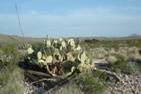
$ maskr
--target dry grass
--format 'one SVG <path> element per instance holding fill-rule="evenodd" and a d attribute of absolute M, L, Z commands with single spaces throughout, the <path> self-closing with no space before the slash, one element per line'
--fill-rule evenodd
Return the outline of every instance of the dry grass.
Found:
<path fill-rule="evenodd" d="M 4 80 L 2 81 L 6 80 L 8 82 L 0 88 L 0 94 L 22 94 L 23 85 L 23 81 L 24 77 L 23 72 L 18 68 L 16 69 L 15 69 L 11 74 L 9 70 L 3 70 L 3 73 L 1 70 L 0 74 L 0 78 Z M 5 75 L 3 74 L 6 73 Z"/>
<path fill-rule="evenodd" d="M 70 84 L 68 85 L 63 88 L 62 89 L 60 92 L 60 94 L 84 94 L 79 88 L 78 86 L 73 84 Z"/>

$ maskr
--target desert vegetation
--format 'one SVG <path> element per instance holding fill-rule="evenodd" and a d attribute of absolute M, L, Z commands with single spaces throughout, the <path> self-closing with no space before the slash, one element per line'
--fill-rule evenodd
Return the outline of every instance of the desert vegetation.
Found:
<path fill-rule="evenodd" d="M 140 75 L 141 71 L 141 39 L 115 40 L 98 40 L 94 41 L 88 40 L 90 41 L 81 40 L 81 38 L 72 39 L 65 39 L 61 38 L 57 39 L 53 39 L 47 36 L 47 38 L 39 42 L 32 42 L 28 43 L 28 41 L 25 43 L 0 43 L 0 94 L 36 94 L 34 90 L 30 92 L 24 93 L 26 87 L 25 82 L 34 87 L 39 88 L 45 89 L 37 94 L 47 93 L 48 94 L 106 94 L 106 92 L 112 92 L 107 89 L 112 86 L 119 87 L 127 83 L 126 80 L 130 80 L 128 79 L 124 80 L 123 76 L 131 76 L 131 78 Z M 122 94 L 132 94 L 134 91 L 126 91 Z"/>

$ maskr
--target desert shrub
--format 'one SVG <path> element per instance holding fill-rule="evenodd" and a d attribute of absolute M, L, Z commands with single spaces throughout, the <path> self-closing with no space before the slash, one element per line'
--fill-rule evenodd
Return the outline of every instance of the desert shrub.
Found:
<path fill-rule="evenodd" d="M 123 71 L 129 74 L 134 74 L 139 72 L 140 70 L 139 66 L 138 66 L 132 62 L 133 63 L 127 62 L 129 63 L 125 65 L 125 69 Z"/>
<path fill-rule="evenodd" d="M 2 48 L 0 50 L 1 54 L 2 53 L 0 57 L 0 67 L 1 69 L 6 67 L 7 68 L 12 71 L 14 69 L 17 67 L 19 59 L 20 56 L 18 50 L 13 46 L 15 45 L 10 44 L 8 45 L 6 46 L 8 47 Z"/>
<path fill-rule="evenodd" d="M 77 77 L 76 81 L 81 90 L 86 94 L 98 94 L 103 92 L 107 89 L 108 85 L 106 81 L 106 74 L 101 72 L 96 71 L 92 72 L 93 71 L 89 71 L 84 74 Z"/>
<path fill-rule="evenodd" d="M 134 47 L 130 47 L 127 52 L 128 56 L 128 59 L 132 61 L 141 61 L 141 56 L 139 52 L 139 49 L 137 47 L 133 46 Z"/>
<path fill-rule="evenodd" d="M 89 54 L 91 54 L 93 58 L 103 58 L 108 55 L 108 51 L 106 50 L 104 49 L 106 48 L 101 47 L 99 48 L 93 48 L 95 49 L 90 48 Z"/>
<path fill-rule="evenodd" d="M 127 51 L 128 47 L 119 47 L 119 50 L 118 48 L 117 54 L 121 55 L 122 56 L 126 59 L 127 59 Z"/>
<path fill-rule="evenodd" d="M 111 67 L 114 69 L 117 69 L 117 68 L 121 70 L 122 72 L 124 70 L 127 63 L 127 60 L 126 62 L 123 56 L 122 58 L 122 56 L 117 54 L 113 54 L 113 55 L 117 60 L 115 62 L 111 63 Z M 116 70 L 114 70 L 114 71 L 115 71 Z"/>
<path fill-rule="evenodd" d="M 98 42 L 94 43 L 90 43 L 82 42 L 81 45 L 84 45 L 82 46 L 89 50 L 89 48 L 96 48 L 103 47 L 107 49 L 109 49 L 113 48 L 118 49 L 120 47 L 132 47 L 133 46 L 140 47 L 141 43 L 141 39 L 129 40 L 121 40 L 123 39 L 119 40 L 116 40 L 112 39 L 114 40 L 110 39 L 112 40 L 108 39 L 104 39 L 106 40 L 101 40 Z"/>
<path fill-rule="evenodd" d="M 116 62 L 117 62 L 117 58 L 113 55 L 109 55 L 107 59 L 108 62 L 112 64 Z"/>
<path fill-rule="evenodd" d="M 0 85 L 2 86 L 6 86 L 8 82 L 11 78 L 11 76 L 14 70 L 17 69 L 18 65 L 19 58 L 20 56 L 17 49 L 14 47 L 15 46 L 10 44 L 8 45 L 4 48 L 1 48 L 0 51 L 1 55 L 0 53 Z M 4 92 L 3 94 L 5 94 Z"/>
<path fill-rule="evenodd" d="M 6 84 L 8 81 L 10 77 L 10 75 L 8 74 L 12 73 L 6 68 L 7 69 L 1 69 L 0 72 L 0 84 L 1 86 L 6 85 Z"/>
<path fill-rule="evenodd" d="M 11 72 L 7 69 L 8 70 L 4 70 L 2 71 L 1 69 L 0 76 L 0 83 L 5 84 L 1 86 L 0 90 L 0 94 L 22 94 L 23 87 L 23 83 L 24 75 L 22 71 L 18 68 L 17 68 L 12 72 Z M 4 74 L 5 72 L 5 76 Z"/>
<path fill-rule="evenodd" d="M 132 63 L 129 62 L 125 60 L 125 58 L 118 54 L 113 54 L 113 56 L 110 57 L 115 57 L 111 59 L 111 61 L 112 63 L 110 63 L 110 65 L 113 70 L 114 71 L 119 74 L 121 71 L 123 73 L 133 74 L 140 70 L 139 69 L 138 66 L 135 63 L 132 62 Z M 115 58 L 117 58 L 115 59 Z M 116 60 L 116 61 L 115 61 Z"/>
<path fill-rule="evenodd" d="M 139 47 L 141 44 L 141 39 L 135 39 L 133 40 L 127 40 L 126 42 L 130 48 L 131 47 L 134 46 Z"/>

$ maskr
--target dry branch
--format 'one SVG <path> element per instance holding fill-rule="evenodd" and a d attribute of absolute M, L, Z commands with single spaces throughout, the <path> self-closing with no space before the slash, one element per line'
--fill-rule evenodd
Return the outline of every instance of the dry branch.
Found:
<path fill-rule="evenodd" d="M 26 74 L 27 73 L 36 75 L 43 76 L 44 76 L 48 78 L 54 78 L 54 77 L 46 73 L 34 71 L 32 70 L 24 70 Z"/>
<path fill-rule="evenodd" d="M 35 81 L 31 83 L 31 85 L 39 82 L 46 81 L 53 81 L 55 79 L 49 78 L 42 78 L 44 79 L 40 79 Z"/>
<path fill-rule="evenodd" d="M 48 93 L 57 91 L 58 90 L 69 82 L 71 82 L 69 81 L 76 77 L 73 76 L 73 74 L 71 75 L 62 81 L 53 88 L 44 93 L 44 94 L 48 94 Z"/>
<path fill-rule="evenodd" d="M 38 78 L 30 74 L 26 73 L 24 74 L 27 76 L 31 79 L 35 81 L 36 80 L 38 80 Z"/>
<path fill-rule="evenodd" d="M 124 84 L 125 84 L 124 80 L 119 77 L 116 73 L 109 71 L 100 69 L 94 68 L 92 68 L 92 70 L 97 71 L 104 72 L 109 75 L 113 76 L 116 80 L 122 82 Z"/>

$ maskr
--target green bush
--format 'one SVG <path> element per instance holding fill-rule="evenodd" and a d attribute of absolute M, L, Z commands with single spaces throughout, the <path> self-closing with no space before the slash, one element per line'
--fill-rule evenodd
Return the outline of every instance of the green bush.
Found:
<path fill-rule="evenodd" d="M 8 70 L 4 70 L 0 72 L 0 80 L 2 84 L 5 84 L 3 85 L 2 86 L 0 89 L 0 94 L 22 94 L 22 91 L 24 86 L 23 85 L 24 75 L 22 71 L 18 68 L 17 68 L 12 72 L 11 72 L 7 69 Z M 4 74 L 5 72 L 5 76 Z"/>
<path fill-rule="evenodd" d="M 135 74 L 141 71 L 141 70 L 140 66 L 138 66 L 132 62 L 133 63 L 127 62 L 129 63 L 125 65 L 124 73 L 125 72 L 129 74 Z"/>
<path fill-rule="evenodd" d="M 21 94 L 21 91 L 22 83 L 24 76 L 23 78 L 24 74 L 20 71 L 22 70 L 18 69 L 18 63 L 20 56 L 18 52 L 18 49 L 14 47 L 16 46 L 12 44 L 8 44 L 5 48 L 1 48 L 0 51 L 1 52 L 0 56 L 1 54 L 0 59 L 0 86 L 1 86 L 0 90 L 0 94 Z"/>
<path fill-rule="evenodd" d="M 81 90 L 85 92 L 85 94 L 98 94 L 104 92 L 108 87 L 108 83 L 106 81 L 106 73 L 99 72 L 95 71 L 94 72 L 90 71 L 86 72 L 85 74 L 78 76 L 78 79 L 77 77 L 76 81 L 78 85 L 81 89 Z"/>
<path fill-rule="evenodd" d="M 11 73 L 9 69 L 8 71 L 7 67 L 6 69 L 1 69 L 0 72 L 0 84 L 1 86 L 6 85 L 10 77 L 9 73 L 10 74 Z"/>
<path fill-rule="evenodd" d="M 2 53 L 0 57 L 0 68 L 2 69 L 3 68 L 7 68 L 11 71 L 12 71 L 17 67 L 20 56 L 20 55 L 17 48 L 15 48 L 15 45 L 11 44 L 7 45 L 5 48 L 1 48 L 0 51 Z"/>
<path fill-rule="evenodd" d="M 134 64 L 136 63 L 131 63 L 125 60 L 125 58 L 118 54 L 113 54 L 113 57 L 114 55 L 117 59 L 117 61 L 112 63 L 110 63 L 110 65 L 113 70 L 114 71 L 119 74 L 119 73 L 123 72 L 121 73 L 133 74 L 139 71 L 139 69 L 137 65 Z"/>

